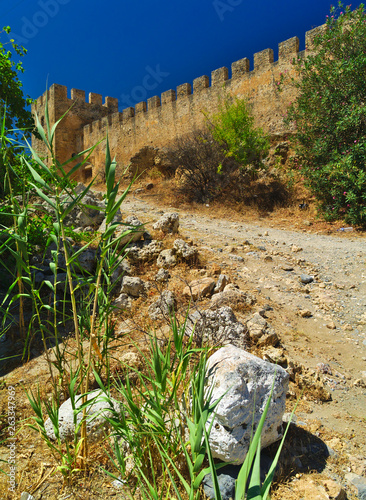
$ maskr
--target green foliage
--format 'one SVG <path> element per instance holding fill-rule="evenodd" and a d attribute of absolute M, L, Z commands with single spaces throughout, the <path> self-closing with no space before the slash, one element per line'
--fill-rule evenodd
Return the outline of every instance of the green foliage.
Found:
<path fill-rule="evenodd" d="M 29 149 L 34 159 L 33 163 L 25 154 L 21 155 L 22 164 L 26 165 L 32 179 L 25 188 L 31 188 L 43 202 L 34 208 L 30 201 L 30 192 L 24 188 L 22 196 L 15 196 L 12 181 L 14 172 L 11 153 L 12 140 L 7 135 L 5 113 L 0 128 L 0 153 L 5 165 L 4 179 L 8 187 L 11 224 L 0 231 L 0 263 L 12 276 L 13 281 L 9 287 L 0 306 L 3 312 L 2 325 L 15 323 L 24 344 L 23 358 L 27 355 L 32 340 L 36 337 L 42 341 L 49 368 L 54 391 L 53 398 L 46 406 L 47 413 L 56 421 L 61 388 L 66 370 L 65 352 L 60 344 L 61 335 L 66 323 L 72 322 L 76 337 L 78 362 L 76 379 L 82 393 L 83 414 L 80 425 L 81 437 L 73 447 L 71 455 L 62 465 L 60 470 L 68 477 L 79 467 L 83 469 L 87 468 L 86 394 L 88 393 L 89 375 L 92 365 L 98 374 L 102 371 L 109 376 L 109 355 L 108 344 L 113 334 L 112 299 L 113 283 L 111 277 L 125 254 L 124 248 L 120 248 L 120 239 L 133 232 L 129 229 L 114 239 L 114 234 L 119 224 L 114 222 L 114 218 L 131 186 L 119 194 L 120 183 L 115 181 L 116 162 L 110 156 L 108 141 L 106 147 L 105 176 L 107 187 L 105 209 L 99 208 L 105 213 L 106 231 L 83 242 L 81 247 L 72 248 L 67 235 L 74 232 L 66 227 L 65 220 L 75 207 L 80 207 L 94 180 L 80 192 L 76 193 L 72 177 L 85 163 L 96 146 L 80 153 L 61 164 L 55 156 L 53 142 L 58 121 L 51 128 L 48 115 L 46 111 L 46 133 L 37 119 L 37 131 L 50 153 L 51 165 L 45 164 L 28 143 Z M 50 256 L 49 268 L 53 275 L 40 281 L 36 281 L 37 264 L 32 265 L 32 252 L 34 243 L 43 245 Z M 80 273 L 79 256 L 91 246 L 92 241 L 98 244 L 95 274 Z M 49 353 L 50 340 L 55 347 L 55 360 L 51 361 Z M 39 413 L 40 399 L 33 398 L 33 409 Z M 69 164 L 77 160 L 77 164 L 71 168 Z M 61 253 L 64 257 L 64 263 L 60 264 Z M 88 349 L 84 347 L 86 338 L 89 344 Z M 71 381 L 68 389 L 71 395 Z M 27 306 L 27 319 L 24 315 Z"/>
<path fill-rule="evenodd" d="M 217 470 L 228 464 L 214 461 L 210 448 L 209 437 L 214 422 L 215 410 L 221 399 L 212 400 L 212 391 L 207 388 L 206 364 L 208 353 L 207 348 L 192 349 L 193 332 L 186 342 L 185 324 L 179 329 L 174 317 L 171 324 L 173 338 L 161 349 L 155 336 L 151 340 L 149 356 L 142 356 L 148 373 L 126 366 L 126 372 L 134 371 L 139 381 L 133 390 L 127 375 L 125 381 L 118 381 L 115 386 L 120 395 L 118 399 L 122 401 L 122 412 L 114 412 L 113 418 L 108 419 L 113 429 L 114 443 L 114 458 L 110 457 L 118 472 L 118 476 L 107 471 L 110 476 L 135 485 L 146 500 L 158 500 L 172 497 L 173 490 L 177 499 L 199 500 L 203 498 L 201 485 L 205 476 L 210 473 L 212 477 L 216 500 L 222 500 L 217 477 Z M 239 472 L 236 484 L 235 500 L 269 500 L 269 493 L 282 448 L 292 419 L 292 414 L 263 485 L 260 481 L 261 432 L 271 403 L 274 386 L 274 381 L 270 394 L 244 462 Z M 108 399 L 109 391 L 97 376 L 98 383 Z"/>
<path fill-rule="evenodd" d="M 173 489 L 177 499 L 197 500 L 202 498 L 201 485 L 203 477 L 210 472 L 205 456 L 209 448 L 205 436 L 213 424 L 214 409 L 221 399 L 212 402 L 205 386 L 206 370 L 207 348 L 192 348 L 194 332 L 188 337 L 184 323 L 180 328 L 173 316 L 171 323 L 171 339 L 161 348 L 156 337 L 151 338 L 149 356 L 141 354 L 145 370 L 139 371 L 135 368 L 126 366 L 126 372 L 134 371 L 138 379 L 138 384 L 132 389 L 127 375 L 125 382 L 120 381 L 115 385 L 123 405 L 122 413 L 115 412 L 114 417 L 109 420 L 113 429 L 115 458 L 112 460 L 123 480 L 130 480 L 130 484 L 136 484 L 145 499 L 154 500 L 171 497 Z M 133 461 L 133 470 L 127 473 L 127 465 Z M 99 385 L 108 396 L 108 392 L 99 379 Z"/>
<path fill-rule="evenodd" d="M 242 168 L 250 169 L 254 178 L 256 170 L 261 166 L 261 158 L 267 154 L 269 149 L 269 141 L 261 129 L 254 126 L 254 119 L 249 108 L 248 102 L 244 99 L 232 98 L 227 97 L 219 104 L 219 112 L 212 116 L 209 121 L 211 130 L 214 140 L 220 143 L 226 152 L 226 156 L 234 158 L 236 162 L 240 164 Z"/>
<path fill-rule="evenodd" d="M 327 219 L 344 218 L 347 223 L 366 226 L 366 88 L 365 83 L 366 61 L 366 17 L 363 4 L 353 11 L 339 3 L 338 9 L 332 8 L 324 29 L 318 33 L 314 40 L 314 52 L 305 59 L 299 58 L 295 63 L 299 78 L 294 81 L 298 91 L 298 97 L 288 110 L 287 123 L 295 126 L 295 136 L 296 158 L 294 166 L 302 176 L 306 185 L 316 197 L 321 211 Z"/>
<path fill-rule="evenodd" d="M 6 125 L 7 130 L 16 128 L 27 130 L 26 134 L 29 135 L 34 126 L 33 118 L 30 111 L 25 108 L 31 103 L 31 98 L 23 96 L 22 84 L 18 77 L 18 72 L 23 73 L 24 69 L 21 62 L 15 62 L 13 59 L 15 55 L 23 58 L 27 51 L 21 46 L 15 43 L 11 38 L 9 41 L 3 42 L 0 41 L 0 113 L 2 117 L 6 106 L 7 110 Z M 4 37 L 10 34 L 11 30 L 7 25 L 0 33 Z"/>

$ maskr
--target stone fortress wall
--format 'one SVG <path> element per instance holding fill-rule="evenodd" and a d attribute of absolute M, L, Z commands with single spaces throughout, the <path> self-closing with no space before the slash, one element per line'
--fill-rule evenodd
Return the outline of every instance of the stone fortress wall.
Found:
<path fill-rule="evenodd" d="M 277 83 L 281 78 L 281 73 L 293 74 L 292 60 L 297 57 L 305 57 L 311 51 L 313 38 L 323 27 L 323 25 L 305 33 L 306 50 L 299 53 L 299 39 L 294 37 L 279 44 L 278 60 L 274 61 L 273 49 L 267 49 L 254 54 L 254 69 L 250 70 L 249 59 L 244 58 L 231 64 L 231 79 L 227 67 L 222 67 L 211 72 L 211 79 L 205 75 L 194 79 L 193 88 L 189 82 L 179 85 L 176 90 L 168 90 L 159 96 L 152 97 L 146 101 L 118 112 L 118 99 L 106 97 L 104 104 L 101 95 L 90 92 L 88 102 L 85 102 L 85 91 L 72 89 L 70 99 L 66 86 L 54 84 L 32 105 L 32 112 L 36 112 L 43 126 L 47 92 L 48 106 L 51 126 L 68 110 L 68 112 L 59 125 L 55 135 L 55 155 L 61 163 L 76 153 L 84 150 L 96 144 L 108 134 L 112 157 L 116 157 L 120 169 L 129 163 L 130 159 L 144 147 L 149 146 L 161 148 L 167 146 L 177 138 L 205 125 L 206 118 L 218 110 L 219 101 L 225 93 L 247 98 L 251 104 L 256 125 L 261 127 L 271 135 L 286 133 L 283 122 L 283 117 L 290 102 L 296 98 L 296 88 L 289 84 L 283 85 L 279 93 Z M 86 168 L 81 174 L 82 180 L 96 174 L 104 168 L 105 140 L 94 151 Z M 33 147 L 46 158 L 47 152 L 41 142 L 33 137 Z"/>

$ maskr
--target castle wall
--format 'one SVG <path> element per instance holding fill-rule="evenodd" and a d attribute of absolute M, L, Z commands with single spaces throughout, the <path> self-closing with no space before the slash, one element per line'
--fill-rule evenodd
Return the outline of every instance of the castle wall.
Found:
<path fill-rule="evenodd" d="M 70 109 L 56 131 L 55 152 L 59 160 L 63 161 L 75 153 L 86 149 L 94 145 L 108 134 L 112 157 L 116 157 L 120 173 L 129 161 L 143 146 L 163 147 L 167 146 L 178 137 L 190 133 L 193 129 L 204 127 L 207 118 L 218 110 L 219 103 L 226 93 L 240 97 L 246 97 L 250 102 L 256 125 L 261 127 L 270 134 L 282 134 L 286 132 L 283 122 L 283 117 L 290 102 L 296 99 L 296 87 L 290 84 L 282 85 L 279 93 L 277 83 L 281 78 L 281 74 L 293 75 L 294 70 L 292 62 L 295 57 L 305 57 L 312 47 L 312 39 L 322 26 L 306 33 L 306 53 L 299 53 L 299 39 L 295 37 L 279 44 L 279 54 L 278 61 L 273 60 L 273 52 L 270 48 L 254 54 L 254 69 L 250 71 L 249 60 L 245 58 L 231 64 L 231 79 L 227 68 L 219 68 L 211 73 L 211 82 L 207 75 L 194 79 L 192 88 L 190 83 L 179 85 L 176 90 L 169 90 L 144 102 L 139 103 L 133 108 L 128 108 L 118 113 L 118 100 L 108 97 L 103 105 L 101 95 L 89 93 L 89 102 L 85 103 L 85 91 L 71 89 L 71 99 L 67 97 L 67 88 L 60 85 L 53 85 L 48 92 L 51 125 Z M 95 149 L 90 160 L 93 167 L 93 176 L 104 168 L 105 141 Z M 40 116 L 44 116 L 45 93 L 37 102 L 34 108 Z M 34 140 L 35 147 L 41 149 L 39 141 Z"/>
<path fill-rule="evenodd" d="M 42 125 L 46 128 L 45 117 L 46 102 L 48 105 L 50 127 L 65 114 L 65 115 L 56 130 L 53 147 L 56 158 L 62 163 L 67 160 L 74 154 L 83 151 L 84 140 L 83 137 L 83 127 L 88 123 L 98 120 L 118 110 L 118 100 L 107 96 L 104 105 L 102 102 L 102 96 L 94 93 L 89 93 L 89 102 L 85 102 L 85 91 L 75 89 L 71 89 L 71 95 L 69 99 L 67 93 L 67 89 L 64 85 L 53 84 L 32 106 L 32 113 L 37 112 L 38 117 Z M 32 142 L 33 146 L 40 155 L 46 158 L 50 161 L 50 153 L 42 141 L 33 137 Z"/>

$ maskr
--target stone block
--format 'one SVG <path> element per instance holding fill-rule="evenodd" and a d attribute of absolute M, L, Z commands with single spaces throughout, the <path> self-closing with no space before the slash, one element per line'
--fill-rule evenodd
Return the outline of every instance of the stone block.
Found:
<path fill-rule="evenodd" d="M 226 67 L 222 67 L 220 68 L 215 70 L 211 72 L 211 86 L 223 85 L 228 79 L 228 68 Z"/>
<path fill-rule="evenodd" d="M 250 67 L 250 62 L 248 58 L 243 58 L 243 59 L 233 62 L 231 66 L 232 75 L 232 79 L 236 79 L 241 77 L 246 74 L 249 73 Z"/>
<path fill-rule="evenodd" d="M 102 96 L 103 95 L 91 92 L 89 94 L 89 103 L 92 104 L 96 104 L 102 106 Z"/>
<path fill-rule="evenodd" d="M 154 96 L 150 98 L 149 98 L 147 102 L 148 104 L 148 110 L 156 108 L 161 106 L 160 96 Z"/>
<path fill-rule="evenodd" d="M 191 90 L 191 84 L 187 83 L 186 83 L 179 85 L 177 88 L 177 99 L 179 99 L 188 95 L 191 95 L 192 91 Z"/>
<path fill-rule="evenodd" d="M 274 60 L 273 50 L 271 49 L 266 49 L 262 51 L 254 54 L 254 70 L 256 70 L 264 68 L 270 65 Z"/>
<path fill-rule="evenodd" d="M 142 112 L 146 112 L 147 110 L 147 105 L 145 101 L 144 101 L 137 103 L 135 106 L 135 114 L 137 114 Z"/>
<path fill-rule="evenodd" d="M 207 362 L 207 390 L 212 390 L 211 401 L 220 400 L 215 410 L 216 414 L 209 438 L 213 457 L 223 461 L 239 464 L 243 463 L 251 442 L 252 426 L 256 430 L 268 399 L 274 382 L 274 387 L 270 405 L 261 435 L 261 443 L 263 448 L 282 438 L 282 418 L 285 411 L 286 395 L 288 389 L 289 375 L 284 369 L 267 362 L 243 350 L 232 345 L 227 345 L 214 353 Z"/>
<path fill-rule="evenodd" d="M 206 75 L 194 79 L 193 84 L 193 91 L 195 92 L 199 92 L 209 87 L 209 77 Z"/>
<path fill-rule="evenodd" d="M 279 61 L 286 60 L 287 60 L 291 61 L 293 57 L 296 57 L 299 51 L 299 41 L 298 37 L 293 37 L 289 39 L 280 43 L 279 44 Z"/>
<path fill-rule="evenodd" d="M 162 105 L 172 102 L 176 100 L 176 95 L 174 90 L 169 90 L 164 92 L 163 92 L 161 96 L 161 101 Z"/>

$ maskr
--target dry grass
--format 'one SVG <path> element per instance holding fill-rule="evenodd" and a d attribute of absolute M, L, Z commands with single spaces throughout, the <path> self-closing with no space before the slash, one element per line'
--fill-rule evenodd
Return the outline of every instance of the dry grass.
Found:
<path fill-rule="evenodd" d="M 295 186 L 287 205 L 283 206 L 274 204 L 273 210 L 263 210 L 260 205 L 254 203 L 249 204 L 228 198 L 211 201 L 208 208 L 205 204 L 186 201 L 183 195 L 178 192 L 174 178 L 166 179 L 159 177 L 151 179 L 147 177 L 137 181 L 134 190 L 141 190 L 138 196 L 161 209 L 170 210 L 179 209 L 204 216 L 209 208 L 211 218 L 228 220 L 234 222 L 263 223 L 270 227 L 303 230 L 308 232 L 330 234 L 345 226 L 342 220 L 330 222 L 326 221 L 318 214 L 315 201 L 300 183 Z M 365 231 L 353 231 L 352 237 L 362 236 Z M 155 184 L 151 190 L 143 189 L 149 181 Z M 303 202 L 307 205 L 305 209 L 299 207 Z M 343 232 L 336 235 L 342 236 Z"/>

